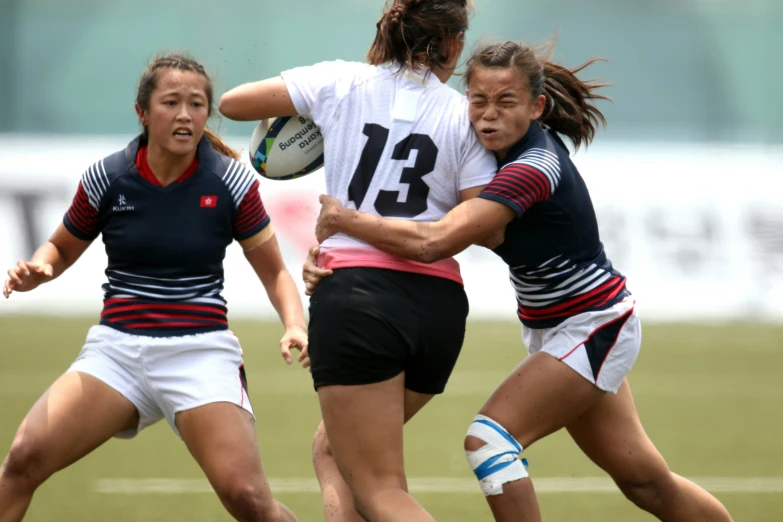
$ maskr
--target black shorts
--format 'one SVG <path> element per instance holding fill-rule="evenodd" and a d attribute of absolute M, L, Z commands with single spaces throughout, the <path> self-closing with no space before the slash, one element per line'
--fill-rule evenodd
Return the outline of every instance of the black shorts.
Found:
<path fill-rule="evenodd" d="M 309 349 L 314 386 L 371 384 L 384 381 L 405 372 L 405 388 L 424 394 L 438 394 L 443 392 L 461 350 L 468 311 L 468 300 L 461 284 L 439 277 L 375 268 L 341 268 L 321 281 L 310 300 Z"/>

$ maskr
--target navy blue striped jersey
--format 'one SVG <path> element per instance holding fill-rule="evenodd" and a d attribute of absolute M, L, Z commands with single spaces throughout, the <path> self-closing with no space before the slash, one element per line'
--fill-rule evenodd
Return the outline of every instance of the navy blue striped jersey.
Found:
<path fill-rule="evenodd" d="M 250 238 L 265 228 L 270 222 L 259 195 L 258 182 L 251 171 L 243 165 L 215 151 L 204 137 L 198 145 L 197 166 L 176 182 L 164 187 L 151 182 L 140 173 L 137 158 L 140 142 L 139 137 L 124 149 L 93 164 L 83 175 L 72 204 L 64 218 L 64 226 L 77 238 L 90 241 L 102 235 L 108 259 L 101 324 L 132 334 L 162 337 L 228 329 L 226 301 L 222 296 L 224 277 L 222 263 L 228 246 L 232 241 Z"/>
<path fill-rule="evenodd" d="M 556 133 L 533 121 L 525 136 L 512 149 L 499 166 L 499 172 L 479 197 L 504 204 L 513 210 L 518 217 L 506 227 L 504 243 L 493 251 L 509 265 L 511 282 L 516 292 L 519 318 L 525 326 L 532 328 L 550 328 L 577 314 L 608 308 L 628 296 L 625 277 L 613 268 L 600 241 L 596 217 L 586 185 L 569 157 L 568 150 Z"/>

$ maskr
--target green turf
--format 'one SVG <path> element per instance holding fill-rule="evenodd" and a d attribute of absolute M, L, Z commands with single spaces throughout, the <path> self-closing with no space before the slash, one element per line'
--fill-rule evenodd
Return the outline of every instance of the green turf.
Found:
<path fill-rule="evenodd" d="M 674 470 L 689 477 L 783 477 L 783 446 L 779 443 L 783 429 L 783 327 L 735 324 L 719 326 L 646 325 L 642 353 L 629 378 L 644 425 Z M 211 493 L 125 495 L 97 493 L 96 484 L 100 479 L 127 478 L 198 479 L 202 474 L 164 421 L 145 431 L 134 441 L 112 441 L 82 461 L 52 478 L 37 494 L 27 521 L 216 521 L 231 520 Z M 492 390 L 523 356 L 517 323 L 471 323 L 464 351 L 449 389 L 410 423 L 406 433 L 406 465 L 409 477 L 470 477 L 460 446 L 467 424 Z M 307 372 L 284 366 L 276 348 L 281 327 L 269 324 L 236 322 L 233 326 L 243 343 L 253 403 L 256 410 L 262 457 L 269 477 L 312 477 L 310 439 L 319 420 L 318 404 Z M 5 452 L 21 419 L 35 400 L 76 356 L 90 324 L 90 319 L 0 318 L 0 448 Z M 653 519 L 637 510 L 618 493 L 548 493 L 540 496 L 545 521 L 648 521 Z M 557 434 L 526 450 L 533 477 L 601 477 L 601 472 L 581 454 L 567 436 Z M 458 522 L 492 520 L 477 487 L 473 493 L 429 493 L 416 496 L 438 520 Z M 739 522 L 783 520 L 783 493 L 722 493 L 718 495 Z M 323 520 L 319 495 L 307 493 L 285 493 L 278 496 L 305 521 Z"/>

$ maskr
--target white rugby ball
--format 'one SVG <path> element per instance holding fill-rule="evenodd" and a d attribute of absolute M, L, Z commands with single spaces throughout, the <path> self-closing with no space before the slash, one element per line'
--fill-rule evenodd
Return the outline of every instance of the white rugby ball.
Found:
<path fill-rule="evenodd" d="M 324 151 L 323 136 L 319 127 L 310 119 L 300 116 L 292 116 L 260 121 L 252 135 L 249 152 L 251 164 L 260 175 L 273 180 L 289 180 L 309 174 L 323 166 L 324 160 Z"/>

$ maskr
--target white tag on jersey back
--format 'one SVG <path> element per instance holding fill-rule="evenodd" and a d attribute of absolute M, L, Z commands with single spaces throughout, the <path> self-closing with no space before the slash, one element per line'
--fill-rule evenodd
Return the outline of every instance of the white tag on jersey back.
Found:
<path fill-rule="evenodd" d="M 407 69 L 402 73 L 407 82 L 399 82 L 395 95 L 395 101 L 393 106 L 391 115 L 393 120 L 400 121 L 412 122 L 416 121 L 420 101 L 426 87 L 426 80 L 423 76 Z"/>
<path fill-rule="evenodd" d="M 399 88 L 396 93 L 395 100 L 391 115 L 393 120 L 397 121 L 414 122 L 417 116 L 419 104 L 422 95 L 423 87 L 406 85 Z"/>

